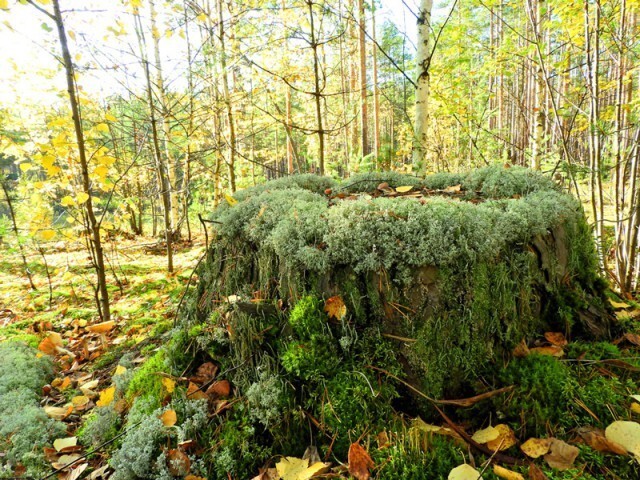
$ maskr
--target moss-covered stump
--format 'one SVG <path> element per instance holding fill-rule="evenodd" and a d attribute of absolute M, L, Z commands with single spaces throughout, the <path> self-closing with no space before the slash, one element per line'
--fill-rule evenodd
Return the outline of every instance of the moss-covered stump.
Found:
<path fill-rule="evenodd" d="M 356 333 L 375 325 L 386 338 L 395 338 L 407 374 L 431 395 L 453 394 L 485 364 L 506 358 L 518 342 L 534 339 L 546 331 L 560 331 L 571 337 L 609 337 L 612 326 L 591 235 L 579 203 L 542 176 L 526 169 L 490 167 L 466 175 L 438 174 L 423 179 L 391 173 L 357 176 L 338 184 L 327 178 L 303 176 L 274 181 L 236 194 L 237 203 L 223 205 L 212 214 L 216 229 L 209 253 L 199 273 L 199 284 L 186 320 L 195 323 L 206 321 L 214 310 L 229 297 L 247 312 L 292 305 L 308 292 L 323 298 L 339 295 L 348 306 L 345 321 Z M 348 354 L 344 352 L 331 352 L 337 358 Z"/>

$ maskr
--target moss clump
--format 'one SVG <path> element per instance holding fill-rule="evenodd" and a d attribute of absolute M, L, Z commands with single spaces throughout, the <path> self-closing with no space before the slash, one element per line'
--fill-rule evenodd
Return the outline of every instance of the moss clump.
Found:
<path fill-rule="evenodd" d="M 25 466 L 27 475 L 38 477 L 50 470 L 42 452 L 42 447 L 50 445 L 55 438 L 64 436 L 66 429 L 63 423 L 50 419 L 39 405 L 39 400 L 41 389 L 51 377 L 53 372 L 52 364 L 48 357 L 38 357 L 36 350 L 24 344 L 13 342 L 0 343 L 0 450 L 6 453 L 0 459 L 0 470 L 9 473 L 19 465 Z"/>

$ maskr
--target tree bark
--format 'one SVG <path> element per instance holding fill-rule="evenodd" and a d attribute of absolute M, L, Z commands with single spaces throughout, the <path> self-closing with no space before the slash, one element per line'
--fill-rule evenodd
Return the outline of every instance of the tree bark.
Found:
<path fill-rule="evenodd" d="M 416 78 L 414 143 L 413 150 L 413 163 L 417 166 L 421 166 L 422 170 L 426 169 L 426 155 L 428 111 L 429 85 L 429 69 L 431 60 L 430 39 L 432 0 L 420 0 L 417 23 L 418 35 L 416 58 Z"/>

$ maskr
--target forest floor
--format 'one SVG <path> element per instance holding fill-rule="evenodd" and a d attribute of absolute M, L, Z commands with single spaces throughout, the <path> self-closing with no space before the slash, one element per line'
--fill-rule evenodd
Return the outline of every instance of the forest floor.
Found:
<path fill-rule="evenodd" d="M 173 327 L 177 309 L 197 263 L 204 251 L 205 239 L 197 235 L 192 242 L 179 244 L 174 257 L 175 274 L 167 275 L 165 252 L 153 250 L 154 239 L 118 240 L 109 244 L 112 322 L 101 323 L 95 308 L 92 284 L 93 276 L 85 250 L 80 243 L 71 248 L 52 243 L 45 247 L 41 256 L 30 257 L 30 267 L 38 290 L 30 291 L 20 254 L 0 247 L 0 342 L 19 339 L 55 359 L 55 379 L 42 390 L 41 404 L 50 417 L 65 422 L 66 434 L 44 450 L 53 476 L 67 480 L 79 478 L 109 478 L 109 444 L 97 449 L 79 445 L 77 435 L 93 408 L 113 402 L 114 378 L 125 370 L 117 363 L 126 353 L 135 365 L 141 365 L 159 349 L 165 333 Z M 607 357 L 608 346 L 566 346 L 563 339 L 550 334 L 550 346 L 540 352 L 555 356 L 564 350 L 573 351 L 569 361 L 579 383 L 591 382 L 603 387 L 590 393 L 589 405 L 578 399 L 577 407 L 600 428 L 585 423 L 584 429 L 575 431 L 572 439 L 556 440 L 551 437 L 541 444 L 522 441 L 521 450 L 531 456 L 554 445 L 557 451 L 545 454 L 550 458 L 542 469 L 529 470 L 529 478 L 580 479 L 585 469 L 593 476 L 595 467 L 604 473 L 587 478 L 632 478 L 612 471 L 613 463 L 600 455 L 623 455 L 625 451 L 605 438 L 603 429 L 607 422 L 597 416 L 604 412 L 628 411 L 628 417 L 640 416 L 639 391 L 627 391 L 627 397 L 615 396 L 616 405 L 608 404 L 613 397 L 608 394 L 611 385 L 622 391 L 628 388 L 628 379 L 638 375 L 640 337 L 638 328 L 610 344 L 613 356 Z M 490 442 L 508 443 L 516 440 L 510 428 L 500 431 L 491 427 L 479 431 L 476 425 L 473 439 L 479 443 Z M 344 467 L 329 474 L 333 478 L 346 478 L 350 472 L 357 478 L 369 478 L 369 470 L 376 469 L 366 451 L 361 451 L 361 477 Z M 640 311 L 634 302 L 614 303 L 620 318 L 638 319 Z M 483 474 L 484 478 L 526 478 L 520 474 L 495 466 Z M 441 427 L 422 423 L 418 426 L 432 433 L 456 436 L 443 421 Z M 261 479 L 279 478 L 272 469 L 254 473 Z M 301 476 L 282 477 L 293 479 L 316 477 L 308 470 Z M 473 473 L 459 471 L 460 475 L 448 478 L 472 478 Z M 624 471 L 636 461 L 632 457 L 626 457 Z M 171 415 L 163 416 L 164 425 L 173 425 Z M 378 449 L 388 448 L 389 439 L 383 439 Z M 202 479 L 196 476 L 184 474 L 177 478 Z M 581 460 L 576 461 L 577 443 L 580 449 Z M 591 357 L 597 352 L 604 352 L 599 358 Z M 554 432 L 554 425 L 549 425 L 548 432 Z M 553 382 L 552 378 L 536 380 Z M 638 327 L 638 320 L 630 320 Z"/>

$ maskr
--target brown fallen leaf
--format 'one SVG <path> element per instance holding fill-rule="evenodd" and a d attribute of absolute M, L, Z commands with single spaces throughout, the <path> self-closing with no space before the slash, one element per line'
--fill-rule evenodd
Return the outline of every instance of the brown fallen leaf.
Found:
<path fill-rule="evenodd" d="M 579 453 L 579 449 L 561 440 L 553 438 L 550 447 L 550 452 L 545 455 L 544 458 L 548 465 L 555 469 L 563 471 L 572 467 Z"/>
<path fill-rule="evenodd" d="M 536 465 L 534 463 L 530 463 L 528 471 L 529 479 L 530 480 L 548 480 L 548 478 L 544 472 Z"/>
<path fill-rule="evenodd" d="M 501 466 L 494 464 L 493 467 L 493 471 L 495 475 L 506 480 L 525 480 L 524 476 L 520 473 L 509 470 Z"/>
<path fill-rule="evenodd" d="M 515 445 L 517 442 L 515 435 L 513 431 L 508 425 L 504 424 L 500 424 L 493 427 L 500 432 L 499 433 L 498 437 L 486 443 L 486 445 L 490 450 L 494 451 L 498 450 L 503 451 L 508 449 Z"/>
<path fill-rule="evenodd" d="M 358 480 L 368 480 L 370 477 L 369 469 L 374 467 L 375 465 L 367 451 L 358 443 L 352 443 L 349 448 L 348 455 L 349 473 Z"/>
<path fill-rule="evenodd" d="M 67 475 L 63 480 L 75 480 L 79 479 L 87 468 L 88 468 L 89 464 L 87 463 L 77 464 L 77 463 L 71 468 L 73 468 Z"/>
<path fill-rule="evenodd" d="M 331 319 L 342 320 L 346 315 L 347 311 L 346 306 L 342 299 L 339 295 L 328 298 L 325 302 L 324 310 Z"/>
<path fill-rule="evenodd" d="M 208 397 L 195 383 L 191 382 L 189 382 L 187 390 L 187 397 L 190 399 L 194 400 L 203 399 L 207 399 Z"/>
<path fill-rule="evenodd" d="M 535 459 L 548 453 L 552 442 L 552 438 L 539 439 L 540 438 L 530 438 L 520 446 L 520 449 L 528 456 Z"/>
<path fill-rule="evenodd" d="M 613 441 L 606 438 L 605 433 L 602 429 L 600 429 L 589 427 L 580 427 L 576 431 L 582 441 L 595 450 L 601 452 L 613 453 L 620 455 L 627 455 L 626 449 L 621 445 Z"/>
<path fill-rule="evenodd" d="M 170 473 L 175 477 L 184 477 L 189 473 L 191 465 L 190 461 L 188 457 L 185 453 L 178 449 L 170 449 L 167 454 L 167 465 Z"/>
<path fill-rule="evenodd" d="M 176 410 L 168 410 L 161 414 L 159 418 L 160 418 L 164 426 L 169 428 L 175 425 L 177 421 L 177 415 L 175 411 Z"/>
<path fill-rule="evenodd" d="M 514 357 L 518 358 L 522 358 L 527 356 L 528 354 L 529 356 L 530 351 L 524 339 L 514 348 L 512 353 Z"/>
<path fill-rule="evenodd" d="M 561 347 L 567 345 L 568 343 L 564 334 L 560 332 L 545 332 L 544 335 L 545 339 L 551 343 L 552 345 Z"/>
<path fill-rule="evenodd" d="M 231 386 L 229 380 L 222 380 L 214 383 L 205 391 L 206 395 L 212 400 L 216 400 L 222 398 L 228 398 L 231 394 Z"/>
<path fill-rule="evenodd" d="M 553 345 L 551 346 L 535 347 L 530 349 L 530 354 L 536 353 L 542 355 L 546 355 L 556 357 L 560 357 L 564 356 L 564 352 L 562 348 L 558 346 Z"/>
<path fill-rule="evenodd" d="M 45 406 L 44 409 L 45 413 L 50 417 L 56 420 L 63 420 L 69 416 L 73 412 L 74 406 L 70 405 L 67 407 L 63 407 Z"/>
<path fill-rule="evenodd" d="M 206 362 L 199 366 L 194 376 L 190 378 L 191 381 L 198 384 L 202 384 L 207 383 L 214 379 L 218 372 L 218 366 L 211 362 Z"/>

